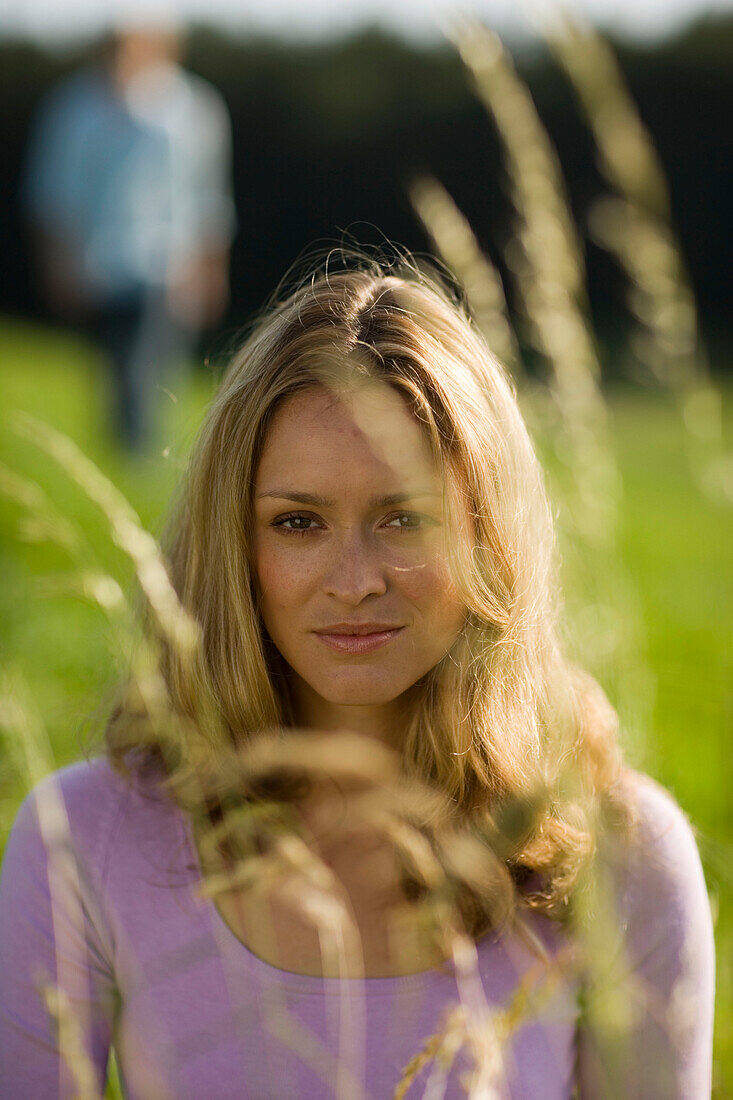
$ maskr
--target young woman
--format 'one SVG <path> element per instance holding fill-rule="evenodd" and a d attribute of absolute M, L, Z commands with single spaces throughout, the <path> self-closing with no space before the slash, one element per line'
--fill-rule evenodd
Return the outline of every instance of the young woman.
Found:
<path fill-rule="evenodd" d="M 509 382 L 458 304 L 422 275 L 365 264 L 316 275 L 268 311 L 233 359 L 206 419 L 166 544 L 173 587 L 199 634 L 195 643 L 164 583 L 149 615 L 158 664 L 129 682 L 107 728 L 107 756 L 63 770 L 34 791 L 21 808 L 7 849 L 0 891 L 0 1092 L 7 1098 L 95 1095 L 113 1044 L 127 1097 L 141 1098 L 462 1096 L 703 1098 L 710 1090 L 713 974 L 712 926 L 699 858 L 687 821 L 667 793 L 620 763 L 611 709 L 594 681 L 569 664 L 558 647 L 552 523 L 541 474 Z"/>

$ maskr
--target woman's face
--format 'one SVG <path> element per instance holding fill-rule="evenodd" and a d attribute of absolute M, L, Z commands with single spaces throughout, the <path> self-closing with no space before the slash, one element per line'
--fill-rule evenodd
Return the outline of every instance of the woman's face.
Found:
<path fill-rule="evenodd" d="M 397 392 L 385 383 L 374 382 L 347 400 L 318 387 L 288 397 L 278 408 L 267 433 L 255 480 L 255 566 L 264 624 L 272 640 L 294 674 L 299 721 L 322 720 L 343 706 L 381 710 L 395 702 L 445 655 L 462 629 L 465 609 L 451 580 L 441 478 L 422 430 Z"/>

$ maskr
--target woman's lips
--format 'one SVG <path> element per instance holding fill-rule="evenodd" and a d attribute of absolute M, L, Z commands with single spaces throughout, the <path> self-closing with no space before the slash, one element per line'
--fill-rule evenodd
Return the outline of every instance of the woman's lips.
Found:
<path fill-rule="evenodd" d="M 355 634 L 351 633 L 328 633 L 316 632 L 316 636 L 322 643 L 339 652 L 346 654 L 364 654 L 377 649 L 389 643 L 403 628 L 397 627 L 366 633 Z"/>

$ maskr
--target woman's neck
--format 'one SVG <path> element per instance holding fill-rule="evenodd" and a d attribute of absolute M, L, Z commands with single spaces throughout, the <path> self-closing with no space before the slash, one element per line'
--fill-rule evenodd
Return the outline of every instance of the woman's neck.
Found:
<path fill-rule="evenodd" d="M 301 680 L 296 686 L 294 711 L 296 724 L 304 728 L 327 732 L 351 732 L 377 740 L 396 750 L 402 743 L 410 704 L 405 695 L 386 704 L 376 705 L 340 704 L 331 702 L 321 697 Z"/>
<path fill-rule="evenodd" d="M 218 894 L 214 902 L 223 920 L 248 949 L 269 964 L 297 973 L 329 977 L 384 977 L 418 973 L 432 968 L 445 959 L 429 929 L 418 921 L 407 904 L 402 881 L 401 865 L 393 842 L 360 811 L 358 784 L 321 780 L 296 806 L 309 847 L 323 866 L 316 880 L 296 867 L 285 867 L 275 880 L 266 880 L 257 888 L 239 886 Z M 327 916 L 343 913 L 346 924 L 336 925 L 330 938 L 319 930 L 318 911 Z M 343 935 L 344 958 L 323 952 L 324 944 L 339 944 Z M 209 867 L 201 843 L 197 844 L 203 873 L 219 871 L 218 863 Z M 338 903 L 335 908 L 328 903 L 331 897 Z"/>

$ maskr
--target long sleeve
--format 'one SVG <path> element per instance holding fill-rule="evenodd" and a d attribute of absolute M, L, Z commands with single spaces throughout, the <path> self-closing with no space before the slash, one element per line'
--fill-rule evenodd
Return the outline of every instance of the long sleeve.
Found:
<path fill-rule="evenodd" d="M 638 779 L 639 822 L 630 857 L 616 879 L 615 904 L 606 928 L 620 928 L 620 935 L 604 934 L 602 913 L 594 941 L 595 960 L 585 997 L 585 1018 L 579 1032 L 577 1078 L 581 1100 L 602 1100 L 621 1097 L 629 1100 L 704 1100 L 710 1096 L 711 1084 L 714 985 L 714 947 L 712 921 L 701 864 L 691 828 L 671 797 L 649 780 Z"/>
<path fill-rule="evenodd" d="M 228 249 L 236 232 L 237 220 L 232 191 L 232 129 L 229 114 L 221 95 L 212 87 L 199 80 L 195 82 L 199 133 L 197 140 L 197 154 L 192 164 L 194 175 L 192 190 L 196 198 L 196 222 L 200 245 L 206 252 L 215 249 Z"/>
<path fill-rule="evenodd" d="M 89 186 L 88 176 L 79 170 L 79 164 L 84 163 L 87 150 L 89 113 L 85 106 L 95 95 L 95 82 L 89 74 L 81 72 L 53 89 L 43 101 L 33 121 L 22 184 L 22 196 L 26 215 L 36 227 L 56 237 L 77 240 L 81 231 L 86 190 Z"/>
<path fill-rule="evenodd" d="M 8 842 L 0 882 L 0 1094 L 7 1100 L 52 1100 L 103 1091 L 115 1010 L 115 989 L 110 953 L 89 866 L 79 857 L 58 777 L 52 776 L 27 797 L 19 811 Z"/>

